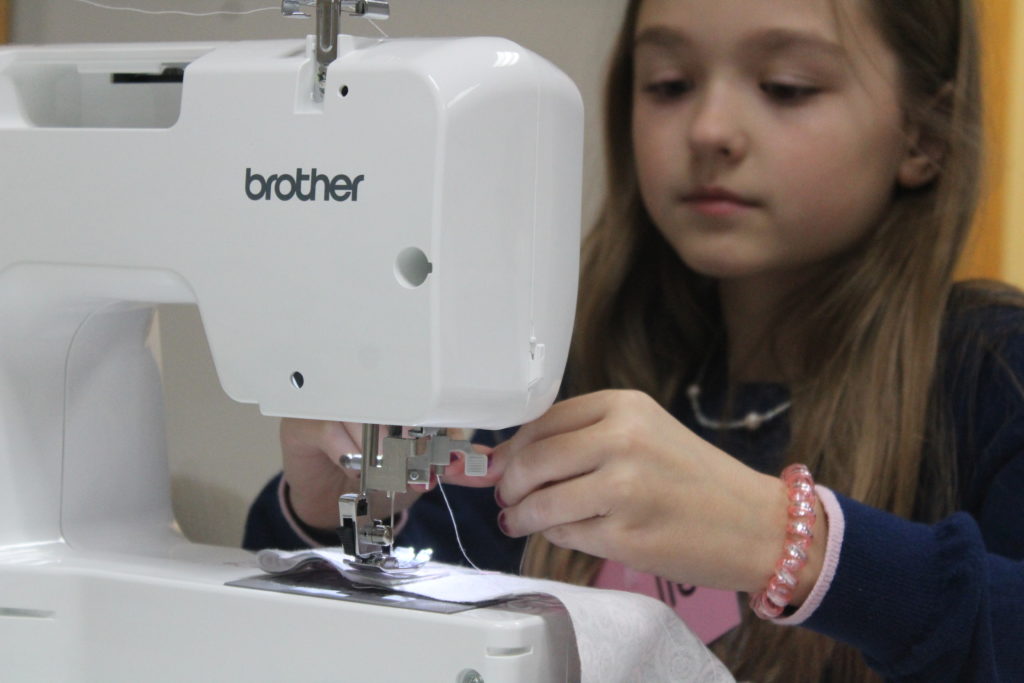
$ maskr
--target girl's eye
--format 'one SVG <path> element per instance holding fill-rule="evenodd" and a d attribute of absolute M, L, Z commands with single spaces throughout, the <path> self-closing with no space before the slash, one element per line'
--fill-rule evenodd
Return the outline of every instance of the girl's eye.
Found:
<path fill-rule="evenodd" d="M 815 86 L 807 86 L 776 82 L 765 82 L 760 85 L 761 90 L 772 99 L 781 103 L 792 104 L 798 103 L 811 97 L 821 92 L 821 89 Z"/>
<path fill-rule="evenodd" d="M 648 84 L 643 87 L 643 91 L 658 100 L 671 100 L 686 94 L 692 89 L 692 85 L 689 81 L 681 79 L 657 81 Z"/>

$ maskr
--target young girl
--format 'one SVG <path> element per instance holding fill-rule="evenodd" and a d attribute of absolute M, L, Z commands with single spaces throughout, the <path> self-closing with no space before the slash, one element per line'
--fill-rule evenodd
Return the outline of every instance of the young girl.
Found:
<path fill-rule="evenodd" d="M 604 586 L 611 567 L 651 573 L 659 582 L 740 591 L 753 599 L 740 625 L 714 643 L 715 650 L 739 678 L 762 681 L 865 680 L 873 675 L 906 680 L 1024 680 L 1024 311 L 1017 293 L 994 285 L 951 285 L 974 210 L 981 142 L 976 34 L 971 0 L 631 0 L 612 60 L 606 103 L 610 195 L 586 245 L 576 335 L 564 401 L 513 435 L 493 435 L 493 489 L 448 489 L 471 558 L 491 568 L 515 570 L 525 536 L 531 536 L 523 566 L 532 574 Z M 248 526 L 246 547 L 287 546 L 318 539 L 318 527 L 332 528 L 336 495 L 354 484 L 325 457 L 353 449 L 344 425 L 284 421 L 285 474 L 258 499 Z M 440 560 L 459 561 L 446 532 L 442 504 L 432 491 L 411 508 L 401 542 L 438 548 Z M 804 463 L 810 474 L 786 470 L 790 463 Z"/>

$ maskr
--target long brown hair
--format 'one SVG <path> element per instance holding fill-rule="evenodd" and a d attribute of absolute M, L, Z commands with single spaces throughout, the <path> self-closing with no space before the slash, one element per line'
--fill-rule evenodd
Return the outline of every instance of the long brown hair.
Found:
<path fill-rule="evenodd" d="M 884 219 L 854 248 L 838 257 L 816 283 L 794 296 L 780 324 L 812 324 L 816 343 L 800 350 L 801 366 L 788 381 L 792 399 L 791 438 L 785 458 L 809 464 L 820 482 L 848 496 L 904 517 L 930 522 L 951 511 L 954 504 L 954 447 L 941 418 L 945 409 L 936 379 L 941 330 L 957 263 L 964 248 L 977 200 L 981 161 L 980 74 L 975 18 L 972 0 L 872 0 L 862 4 L 901 66 L 902 105 L 906 119 L 920 125 L 927 139 L 941 148 L 941 170 L 936 180 L 919 190 L 897 192 Z M 631 388 L 645 391 L 667 407 L 723 334 L 714 284 L 682 263 L 653 224 L 641 202 L 630 134 L 633 84 L 633 41 L 641 0 L 630 0 L 611 59 L 604 100 L 607 178 L 612 188 L 584 245 L 579 307 L 569 371 L 572 395 L 607 388 Z M 806 630 L 781 628 L 746 616 L 743 624 L 714 648 L 738 677 L 761 681 L 788 680 L 865 680 L 871 674 L 856 650 Z M 579 583 L 591 583 L 602 560 L 556 547 L 537 535 L 529 543 L 523 569 L 528 573 Z"/>

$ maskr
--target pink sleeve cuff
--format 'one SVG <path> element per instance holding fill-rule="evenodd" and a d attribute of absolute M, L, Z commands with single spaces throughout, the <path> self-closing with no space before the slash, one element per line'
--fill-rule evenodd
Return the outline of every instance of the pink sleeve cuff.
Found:
<path fill-rule="evenodd" d="M 278 499 L 279 507 L 287 523 L 294 533 L 306 544 L 311 548 L 318 548 L 323 546 L 306 533 L 297 521 L 292 514 L 290 506 L 286 498 L 286 490 L 287 484 L 283 475 L 280 479 L 278 489 Z"/>
<path fill-rule="evenodd" d="M 838 565 L 845 527 L 844 514 L 832 490 L 818 484 L 815 489 L 828 521 L 828 537 L 826 541 L 826 552 L 821 572 L 811 592 L 803 604 L 792 614 L 771 621 L 780 625 L 799 625 L 811 616 L 822 602 L 830 587 Z"/>
<path fill-rule="evenodd" d="M 402 531 L 406 525 L 409 516 L 408 509 L 405 509 L 398 512 L 394 521 L 393 528 L 393 536 L 397 539 L 398 536 Z"/>

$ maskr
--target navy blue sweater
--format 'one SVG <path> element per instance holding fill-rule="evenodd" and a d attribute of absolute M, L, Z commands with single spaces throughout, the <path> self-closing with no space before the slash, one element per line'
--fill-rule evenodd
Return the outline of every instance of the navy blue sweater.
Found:
<path fill-rule="evenodd" d="M 944 334 L 941 375 L 955 440 L 957 512 L 935 524 L 914 523 L 838 495 L 847 522 L 837 573 L 823 601 L 804 626 L 857 647 L 874 669 L 887 679 L 906 681 L 1024 681 L 1024 352 L 1024 310 L 1003 307 L 976 310 L 957 317 Z M 505 537 L 497 527 L 493 489 L 475 489 L 446 487 L 467 553 L 481 567 L 516 573 L 525 541 Z M 788 423 L 780 418 L 755 431 L 712 432 L 698 426 L 684 395 L 670 410 L 679 420 L 702 436 L 761 472 L 778 473 L 788 436 Z M 436 489 L 416 502 L 398 544 L 434 548 L 436 560 L 462 564 L 445 504 Z M 275 479 L 262 491 L 249 513 L 244 544 L 249 550 L 266 547 L 297 548 L 303 544 L 288 525 L 278 506 Z M 731 400 L 733 415 L 774 406 L 788 396 L 782 385 L 742 385 Z M 723 397 L 707 389 L 701 398 L 706 414 L 721 410 Z M 495 444 L 512 433 L 480 432 L 474 441 Z M 710 388 L 725 367 L 713 364 L 704 383 Z"/>

